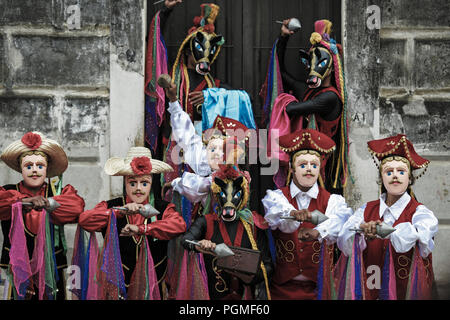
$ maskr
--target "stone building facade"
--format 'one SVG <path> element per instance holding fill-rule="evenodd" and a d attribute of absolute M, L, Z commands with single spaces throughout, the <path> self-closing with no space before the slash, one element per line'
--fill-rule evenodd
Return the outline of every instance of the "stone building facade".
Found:
<path fill-rule="evenodd" d="M 98 201 L 121 193 L 121 178 L 110 178 L 103 174 L 103 165 L 110 156 L 124 155 L 130 146 L 143 144 L 145 34 L 147 25 L 146 6 L 153 4 L 144 0 L 56 0 L 48 1 L 0 0 L 0 150 L 27 131 L 34 130 L 40 131 L 62 143 L 68 154 L 70 163 L 63 182 L 72 184 L 86 200 L 86 208 L 91 209 Z M 419 200 L 432 210 L 439 219 L 439 227 L 433 259 L 437 287 L 440 298 L 450 298 L 450 261 L 445 244 L 450 240 L 449 191 L 450 179 L 450 58 L 450 3 L 446 0 L 425 1 L 413 0 L 342 0 L 341 36 L 344 48 L 344 58 L 349 105 L 351 170 L 355 183 L 348 186 L 346 196 L 354 210 L 361 204 L 378 197 L 377 173 L 366 147 L 366 141 L 404 132 L 418 148 L 418 153 L 431 160 L 427 174 L 417 181 L 414 190 Z M 20 181 L 20 176 L 0 162 L 0 185 Z M 72 249 L 75 225 L 66 227 L 66 236 Z"/>

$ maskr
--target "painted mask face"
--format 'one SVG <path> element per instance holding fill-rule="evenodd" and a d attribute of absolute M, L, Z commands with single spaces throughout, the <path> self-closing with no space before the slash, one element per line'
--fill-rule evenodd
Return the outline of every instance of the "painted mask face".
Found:
<path fill-rule="evenodd" d="M 214 60 L 217 54 L 220 47 L 224 42 L 223 36 L 219 35 L 211 34 L 201 31 L 197 31 L 195 35 L 191 38 L 190 43 L 190 49 L 196 65 L 196 70 L 198 74 L 204 75 L 210 72 L 210 66 Z"/>
<path fill-rule="evenodd" d="M 310 88 L 317 88 L 321 86 L 323 80 L 330 74 L 332 67 L 332 58 L 328 50 L 322 47 L 315 47 L 308 53 L 302 49 L 300 52 L 301 60 L 309 70 L 309 76 L 306 82 Z"/>
<path fill-rule="evenodd" d="M 409 171 L 408 166 L 405 162 L 397 160 L 389 161 L 382 165 L 381 172 L 382 180 L 383 184 L 386 189 L 387 193 L 392 195 L 401 196 L 407 189 L 409 185 Z"/>
<path fill-rule="evenodd" d="M 149 197 L 152 183 L 152 175 L 141 175 L 139 176 L 125 176 L 125 182 L 126 193 L 133 203 L 141 204 L 146 201 Z"/>
<path fill-rule="evenodd" d="M 212 170 L 214 170 L 214 171 L 219 169 L 219 164 L 223 164 L 224 151 L 223 148 L 223 139 L 219 138 L 215 138 L 217 139 L 212 139 L 208 142 L 207 149 L 207 156 L 208 162 Z"/>
<path fill-rule="evenodd" d="M 219 186 L 220 190 L 216 196 L 218 200 L 219 214 L 222 219 L 227 222 L 234 221 L 236 217 L 237 210 L 241 207 L 241 203 L 244 195 L 244 191 L 242 187 L 243 179 L 245 179 L 241 176 L 233 180 L 227 180 L 225 181 L 217 177 L 214 178 L 214 182 Z"/>
<path fill-rule="evenodd" d="M 25 185 L 32 188 L 37 188 L 41 187 L 44 183 L 47 176 L 47 166 L 48 164 L 46 158 L 41 155 L 32 154 L 34 155 L 28 155 L 23 158 L 21 164 L 22 171 L 22 175 Z"/>
<path fill-rule="evenodd" d="M 307 154 L 301 154 L 295 158 L 293 165 L 293 171 L 294 175 L 293 176 L 294 182 L 303 187 L 308 188 L 313 186 L 316 182 L 319 176 L 320 172 L 320 159 L 317 155 L 313 154 L 305 153 Z"/>

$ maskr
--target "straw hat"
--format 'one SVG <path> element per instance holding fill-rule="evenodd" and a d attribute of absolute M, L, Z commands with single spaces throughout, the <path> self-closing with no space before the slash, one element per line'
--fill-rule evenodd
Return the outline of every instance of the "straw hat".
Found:
<path fill-rule="evenodd" d="M 113 157 L 107 160 L 104 167 L 105 173 L 112 176 L 127 176 L 131 175 L 156 174 L 164 172 L 169 172 L 173 171 L 172 167 L 166 163 L 158 160 L 152 159 L 151 152 L 148 148 L 142 147 L 131 147 L 128 152 L 125 158 Z"/>
<path fill-rule="evenodd" d="M 20 140 L 15 141 L 5 148 L 0 158 L 12 169 L 20 173 L 22 172 L 21 164 L 19 162 L 19 158 L 23 153 L 35 151 L 36 152 L 44 152 L 48 157 L 47 177 L 49 178 L 60 175 L 68 168 L 68 159 L 65 152 L 58 142 L 47 138 L 40 132 L 35 131 L 26 133 Z"/>

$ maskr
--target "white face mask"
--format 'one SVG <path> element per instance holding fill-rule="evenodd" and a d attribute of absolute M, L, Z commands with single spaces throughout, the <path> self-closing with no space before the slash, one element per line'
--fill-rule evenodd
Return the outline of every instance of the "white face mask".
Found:
<path fill-rule="evenodd" d="M 407 189 L 409 185 L 409 171 L 408 166 L 405 162 L 396 160 L 392 160 L 387 162 L 383 164 L 381 172 L 383 184 L 386 189 L 388 194 L 394 195 L 398 196 L 403 194 Z"/>
<path fill-rule="evenodd" d="M 131 199 L 131 201 L 135 203 L 140 204 L 144 202 L 149 198 L 152 182 L 152 175 L 141 175 L 139 176 L 125 176 L 125 182 L 126 186 L 125 187 L 127 196 Z"/>
<path fill-rule="evenodd" d="M 22 160 L 21 166 L 22 170 L 22 175 L 24 182 L 27 187 L 36 188 L 41 187 L 44 183 L 47 176 L 47 160 L 41 155 L 32 154 L 34 155 L 29 155 L 25 156 Z"/>
<path fill-rule="evenodd" d="M 296 157 L 293 166 L 293 174 L 294 172 L 293 178 L 297 184 L 303 187 L 312 187 L 317 181 L 319 177 L 320 171 L 320 158 L 316 155 L 307 153 L 309 154 L 302 154 Z"/>
<path fill-rule="evenodd" d="M 223 164 L 223 158 L 224 154 L 223 145 L 223 139 L 218 138 L 220 139 L 213 139 L 208 142 L 207 149 L 207 154 L 208 164 L 210 165 L 211 169 L 215 171 L 219 169 L 219 164 Z"/>

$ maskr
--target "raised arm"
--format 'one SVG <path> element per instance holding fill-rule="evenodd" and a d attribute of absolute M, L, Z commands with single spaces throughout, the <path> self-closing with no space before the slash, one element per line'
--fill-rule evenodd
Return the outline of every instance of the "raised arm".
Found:
<path fill-rule="evenodd" d="M 279 63 L 279 66 L 282 78 L 284 90 L 286 92 L 292 91 L 295 97 L 301 99 L 306 89 L 306 79 L 298 79 L 293 76 L 287 69 L 285 63 L 285 54 L 288 41 L 293 32 L 288 30 L 289 29 L 285 26 L 289 23 L 289 19 L 283 21 L 283 25 L 281 27 L 281 32 L 278 38 L 276 49 L 277 49 L 277 55 Z"/>

